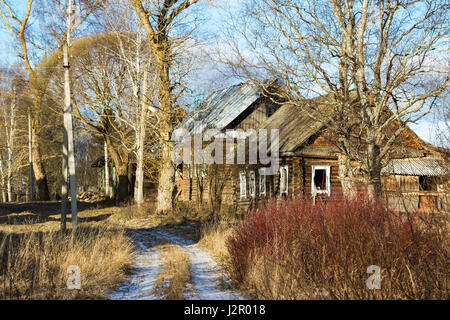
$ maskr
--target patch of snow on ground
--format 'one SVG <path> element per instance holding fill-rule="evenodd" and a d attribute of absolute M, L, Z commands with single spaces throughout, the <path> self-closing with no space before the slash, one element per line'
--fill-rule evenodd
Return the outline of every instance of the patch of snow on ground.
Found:
<path fill-rule="evenodd" d="M 161 270 L 160 269 L 158 254 L 156 250 L 149 249 L 142 243 L 136 240 L 136 244 L 140 247 L 135 260 L 135 268 L 130 281 L 118 287 L 114 293 L 109 298 L 113 300 L 156 300 L 160 298 L 155 295 L 153 291 L 155 287 L 156 280 Z"/>
<path fill-rule="evenodd" d="M 163 299 L 154 294 L 154 290 L 157 277 L 161 271 L 160 262 L 157 249 L 152 249 L 153 245 L 148 248 L 143 243 L 145 239 L 154 237 L 165 240 L 180 246 L 189 256 L 190 263 L 192 284 L 188 284 L 184 294 L 187 300 L 243 300 L 243 297 L 230 289 L 226 289 L 221 283 L 231 288 L 229 281 L 221 274 L 219 266 L 210 256 L 197 246 L 194 241 L 185 239 L 173 234 L 168 230 L 163 231 L 161 228 L 145 231 L 141 230 L 136 236 L 135 242 L 140 248 L 138 255 L 135 262 L 135 271 L 132 276 L 130 281 L 117 288 L 110 298 L 116 300 L 154 300 Z"/>
<path fill-rule="evenodd" d="M 220 288 L 219 285 L 221 281 L 227 282 L 220 273 L 220 269 L 216 262 L 193 242 L 171 234 L 166 232 L 158 231 L 157 235 L 162 238 L 181 246 L 189 255 L 191 271 L 192 282 L 197 292 L 197 296 L 190 297 L 191 299 L 208 300 L 243 300 L 244 298 L 238 294 L 230 290 Z"/>

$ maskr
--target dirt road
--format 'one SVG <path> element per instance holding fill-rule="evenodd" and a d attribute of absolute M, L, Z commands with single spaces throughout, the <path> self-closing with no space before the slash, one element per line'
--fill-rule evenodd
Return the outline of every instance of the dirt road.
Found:
<path fill-rule="evenodd" d="M 191 300 L 240 300 L 244 298 L 233 290 L 225 276 L 220 272 L 220 268 L 210 256 L 192 240 L 184 236 L 189 231 L 188 227 L 156 227 L 156 228 L 136 230 L 130 231 L 130 235 L 137 247 L 137 256 L 135 262 L 135 267 L 130 280 L 117 288 L 110 296 L 111 299 L 120 300 L 125 300 L 129 299 L 138 300 L 144 300 L 165 299 L 157 294 L 155 288 L 157 278 L 161 271 L 161 263 L 158 252 L 157 243 L 162 241 L 180 246 L 188 255 L 191 274 L 191 282 L 188 284 L 184 294 L 185 298 Z"/>

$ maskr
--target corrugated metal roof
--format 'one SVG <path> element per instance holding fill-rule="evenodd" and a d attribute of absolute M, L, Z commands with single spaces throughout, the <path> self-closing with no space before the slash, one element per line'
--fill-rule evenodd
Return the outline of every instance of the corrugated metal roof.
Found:
<path fill-rule="evenodd" d="M 247 82 L 232 86 L 226 89 L 215 92 L 198 107 L 194 110 L 193 115 L 184 120 L 181 126 L 188 129 L 190 133 L 199 133 L 205 129 L 212 128 L 222 130 L 251 105 L 260 97 L 260 91 L 258 87 L 250 82 Z M 201 126 L 196 128 L 195 128 L 197 132 L 194 131 L 194 125 L 196 121 L 201 122 Z"/>
<path fill-rule="evenodd" d="M 383 174 L 403 175 L 424 176 L 442 176 L 450 174 L 450 166 L 446 164 L 443 160 L 434 158 L 409 158 L 407 159 L 392 159 L 387 166 L 382 169 Z"/>

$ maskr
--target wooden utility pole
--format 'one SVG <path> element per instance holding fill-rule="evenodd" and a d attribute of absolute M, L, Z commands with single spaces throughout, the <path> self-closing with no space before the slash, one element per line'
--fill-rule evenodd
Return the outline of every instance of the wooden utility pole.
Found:
<path fill-rule="evenodd" d="M 137 165 L 136 176 L 135 197 L 135 201 L 139 207 L 143 202 L 144 169 L 144 149 L 146 129 L 147 102 L 148 76 L 148 67 L 146 64 L 145 66 L 143 78 L 143 86 L 138 101 L 139 119 L 137 143 Z"/>
<path fill-rule="evenodd" d="M 29 201 L 34 201 L 34 193 L 33 186 L 34 182 L 33 177 L 33 167 L 32 146 L 32 128 L 31 115 L 31 111 L 29 111 L 28 114 L 28 135 L 29 155 Z"/>
<path fill-rule="evenodd" d="M 63 161 L 63 168 L 62 205 L 64 205 L 64 201 L 67 201 L 68 194 L 67 190 L 67 186 L 70 185 L 71 197 L 72 229 L 74 233 L 77 228 L 77 201 L 76 196 L 77 192 L 76 187 L 74 148 L 73 136 L 72 115 L 71 93 L 70 78 L 69 48 L 71 45 L 72 0 L 67 0 L 67 29 L 66 33 L 67 38 L 63 46 L 63 51 L 64 83 L 65 102 L 64 105 L 64 126 Z M 62 221 L 64 214 L 65 210 L 61 216 Z M 69 183 L 67 183 L 67 178 L 68 176 Z M 67 176 L 67 170 L 69 174 Z"/>
<path fill-rule="evenodd" d="M 108 162 L 109 164 L 108 154 L 107 143 L 105 140 L 104 145 L 104 151 L 105 165 L 104 169 L 105 189 L 105 195 L 107 199 L 110 199 L 112 196 L 112 194 L 110 190 L 110 182 L 109 167 Z"/>

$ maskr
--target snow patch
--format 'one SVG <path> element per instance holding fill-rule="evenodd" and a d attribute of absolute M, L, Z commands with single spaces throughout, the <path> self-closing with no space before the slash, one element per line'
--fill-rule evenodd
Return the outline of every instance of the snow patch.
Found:
<path fill-rule="evenodd" d="M 154 294 L 154 290 L 157 278 L 161 270 L 159 263 L 158 252 L 152 249 L 148 249 L 142 242 L 136 241 L 136 243 L 140 248 L 140 249 L 135 260 L 135 269 L 130 281 L 118 287 L 110 297 L 111 300 L 158 300 L 160 298 Z"/>

